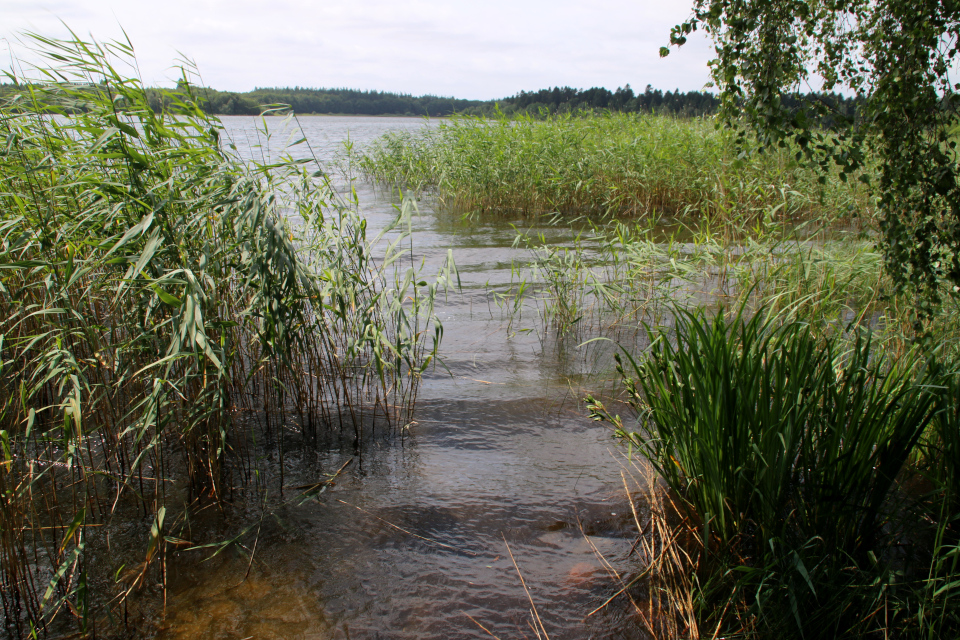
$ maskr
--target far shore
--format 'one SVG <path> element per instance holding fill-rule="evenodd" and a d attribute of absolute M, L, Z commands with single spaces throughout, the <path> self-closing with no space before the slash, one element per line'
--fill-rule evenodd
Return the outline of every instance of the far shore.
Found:
<path fill-rule="evenodd" d="M 294 113 L 298 117 L 346 117 L 369 118 L 387 118 L 448 119 L 453 116 L 431 116 L 427 114 L 362 114 L 340 113 L 335 114 L 329 113 Z M 219 117 L 258 117 L 262 116 L 279 117 L 285 117 L 290 114 L 287 112 L 274 112 L 270 113 L 260 114 L 255 116 L 251 115 L 235 114 L 211 114 Z"/>

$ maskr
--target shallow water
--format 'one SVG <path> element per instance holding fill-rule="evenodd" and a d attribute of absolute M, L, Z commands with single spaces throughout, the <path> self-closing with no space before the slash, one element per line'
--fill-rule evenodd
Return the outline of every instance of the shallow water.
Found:
<path fill-rule="evenodd" d="M 507 549 L 511 550 L 546 630 L 554 638 L 632 638 L 640 636 L 622 598 L 589 619 L 586 615 L 619 589 L 598 556 L 623 576 L 639 569 L 627 557 L 635 529 L 620 474 L 623 461 L 608 428 L 588 420 L 581 401 L 585 386 L 602 383 L 605 359 L 537 335 L 536 310 L 528 306 L 523 319 L 509 326 L 487 289 L 510 283 L 512 265 L 529 259 L 524 250 L 511 247 L 515 233 L 508 221 L 467 224 L 437 213 L 424 201 L 414 225 L 413 252 L 432 270 L 452 247 L 462 281 L 462 292 L 451 294 L 437 309 L 445 330 L 441 353 L 445 364 L 429 374 L 421 387 L 415 423 L 403 437 L 375 442 L 359 462 L 345 469 L 336 485 L 317 500 L 272 512 L 259 523 L 255 559 L 229 551 L 200 564 L 196 555 L 173 561 L 169 568 L 166 616 L 160 624 L 159 638 L 490 638 L 480 625 L 501 638 L 536 637 L 529 625 L 531 604 Z M 385 131 L 436 124 L 409 118 L 301 117 L 298 122 L 318 159 L 328 164 L 347 138 L 360 147 Z M 226 117 L 222 119 L 242 156 L 259 157 L 277 153 L 289 134 L 278 131 L 268 140 L 256 131 L 256 118 Z M 290 477 L 307 479 L 335 471 L 347 458 L 338 450 L 287 456 Z M 391 198 L 358 181 L 359 201 L 373 229 L 380 228 L 395 215 Z M 572 233 L 556 227 L 546 230 L 555 243 L 569 242 Z M 257 524 L 256 508 L 248 508 L 250 522 Z"/>

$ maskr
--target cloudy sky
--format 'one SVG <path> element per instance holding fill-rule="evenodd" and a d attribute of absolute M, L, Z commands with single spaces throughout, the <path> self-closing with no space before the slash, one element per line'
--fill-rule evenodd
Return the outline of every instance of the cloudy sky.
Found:
<path fill-rule="evenodd" d="M 713 50 L 705 39 L 698 36 L 663 60 L 657 50 L 668 41 L 669 28 L 689 16 L 690 0 L 398 0 L 151 0 L 0 0 L 0 54 L 8 61 L 10 48 L 21 60 L 31 57 L 17 41 L 23 30 L 54 37 L 66 35 L 62 21 L 79 34 L 105 40 L 118 37 L 122 26 L 135 46 L 142 77 L 148 84 L 167 85 L 178 75 L 171 68 L 180 53 L 198 65 L 204 83 L 217 89 L 243 91 L 260 86 L 344 87 L 481 99 L 505 97 L 524 90 L 566 85 L 581 88 L 600 86 L 614 89 L 627 83 L 639 91 L 649 84 L 661 89 L 701 90 L 708 81 L 707 63 Z"/>

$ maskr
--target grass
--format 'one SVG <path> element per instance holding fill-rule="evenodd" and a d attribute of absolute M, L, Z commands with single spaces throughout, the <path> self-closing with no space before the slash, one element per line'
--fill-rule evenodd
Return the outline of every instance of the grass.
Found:
<path fill-rule="evenodd" d="M 742 157 L 734 149 L 732 137 L 710 119 L 683 119 L 653 115 L 613 114 L 596 117 L 555 116 L 543 121 L 526 118 L 490 120 L 460 117 L 414 132 L 388 133 L 355 159 L 362 174 L 378 182 L 434 192 L 443 207 L 462 213 L 490 212 L 502 215 L 587 214 L 645 216 L 657 212 L 726 220 L 755 220 L 771 214 L 787 219 L 800 216 L 842 218 L 869 214 L 871 206 L 865 189 L 833 177 L 821 184 L 819 174 L 798 166 L 790 152 Z"/>
<path fill-rule="evenodd" d="M 787 320 L 765 308 L 747 319 L 742 308 L 731 320 L 722 312 L 710 318 L 701 310 L 676 309 L 674 330 L 651 330 L 651 349 L 639 359 L 618 359 L 629 403 L 638 417 L 634 426 L 590 399 L 594 417 L 614 423 L 621 437 L 653 464 L 673 494 L 680 497 L 682 517 L 696 537 L 688 565 L 697 567 L 695 591 L 699 625 L 727 636 L 822 638 L 855 637 L 946 637 L 960 628 L 949 603 L 956 592 L 956 463 L 945 450 L 930 458 L 937 469 L 932 490 L 919 495 L 907 487 L 921 476 L 927 436 L 947 449 L 956 437 L 957 374 L 920 349 L 893 358 L 876 349 L 870 333 L 856 328 L 851 336 L 821 332 L 808 323 Z"/>
<path fill-rule="evenodd" d="M 20 638 L 76 625 L 80 633 L 94 635 L 125 609 L 126 597 L 141 587 L 164 583 L 165 558 L 180 544 L 186 512 L 200 504 L 225 499 L 230 491 L 255 480 L 283 493 L 284 449 L 331 437 L 360 452 L 371 429 L 394 430 L 410 422 L 421 373 L 434 357 L 442 331 L 432 314 L 432 302 L 450 270 L 428 285 L 416 271 L 399 268 L 400 239 L 383 249 L 379 238 L 371 238 L 355 204 L 341 200 L 316 162 L 290 159 L 245 163 L 230 154 L 222 125 L 200 109 L 186 68 L 179 89 L 163 95 L 164 109 L 155 113 L 137 76 L 130 42 L 59 41 L 32 35 L 33 53 L 51 64 L 33 69 L 30 82 L 11 75 L 19 90 L 0 105 L 0 391 L 0 592 L 6 633 Z M 132 520 L 132 556 L 105 556 L 107 542 Z M 411 204 L 406 202 L 391 233 L 407 234 Z M 266 468 L 254 450 L 262 445 L 279 464 Z"/>
<path fill-rule="evenodd" d="M 882 269 L 882 257 L 865 233 L 824 230 L 809 234 L 781 224 L 751 230 L 720 223 L 666 227 L 654 218 L 632 222 L 617 222 L 583 228 L 568 246 L 556 247 L 542 235 L 519 231 L 515 243 L 529 250 L 528 269 L 518 271 L 511 291 L 497 295 L 517 298 L 524 296 L 535 300 L 544 320 L 544 329 L 551 326 L 560 336 L 571 332 L 582 341 L 601 335 L 613 336 L 638 329 L 640 321 L 656 325 L 669 322 L 674 302 L 689 306 L 718 304 L 737 305 L 744 301 L 788 312 L 797 317 L 814 318 L 841 324 L 852 322 L 890 328 L 881 338 L 890 344 L 910 339 L 894 330 L 909 320 L 910 308 L 891 309 L 886 292 L 892 289 Z M 945 327 L 937 332 L 957 348 Z M 939 319 L 949 324 L 957 314 L 946 313 Z M 508 307 L 515 312 L 522 307 L 517 299 Z"/>

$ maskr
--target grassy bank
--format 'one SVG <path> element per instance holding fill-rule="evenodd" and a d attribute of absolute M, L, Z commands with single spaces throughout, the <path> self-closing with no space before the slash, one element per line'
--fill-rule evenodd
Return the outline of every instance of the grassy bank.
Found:
<path fill-rule="evenodd" d="M 511 215 L 535 215 L 544 213 L 642 215 L 659 212 L 736 220 L 754 220 L 772 216 L 842 218 L 868 214 L 870 207 L 866 192 L 852 184 L 832 178 L 821 184 L 819 174 L 797 166 L 790 151 L 740 159 L 727 132 L 715 128 L 713 119 L 683 119 L 653 115 L 614 114 L 588 117 L 558 116 L 544 120 L 493 120 L 457 118 L 420 131 L 388 134 L 362 153 L 357 166 L 373 181 L 435 192 L 443 206 L 458 212 L 490 212 Z"/>
<path fill-rule="evenodd" d="M 355 206 L 340 199 L 314 162 L 282 160 L 268 166 L 241 162 L 227 152 L 222 124 L 202 111 L 188 84 L 164 97 L 165 110 L 156 114 L 140 81 L 122 71 L 134 63 L 130 44 L 33 39 L 37 54 L 56 66 L 56 71 L 42 68 L 0 107 L 0 309 L 0 592 L 6 633 L 15 638 L 73 627 L 92 635 L 128 620 L 127 597 L 141 588 L 162 588 L 168 554 L 192 546 L 188 513 L 252 483 L 282 497 L 284 449 L 330 439 L 358 452 L 371 429 L 394 430 L 411 420 L 420 374 L 435 353 L 441 330 L 432 317 L 433 294 L 444 279 L 427 286 L 416 273 L 393 267 L 396 243 L 379 255 Z M 51 104 L 75 115 L 50 117 Z"/>

